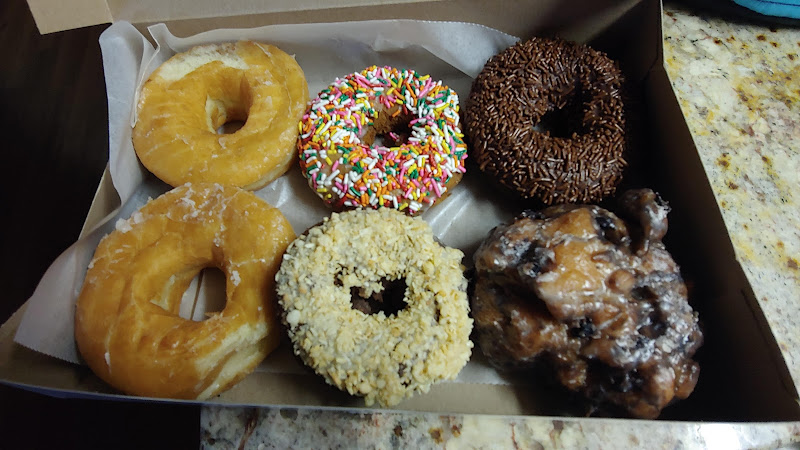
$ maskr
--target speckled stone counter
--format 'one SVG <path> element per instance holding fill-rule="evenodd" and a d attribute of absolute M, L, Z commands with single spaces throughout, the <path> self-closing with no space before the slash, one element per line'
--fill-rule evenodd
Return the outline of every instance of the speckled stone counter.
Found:
<path fill-rule="evenodd" d="M 735 25 L 718 20 L 708 20 L 691 15 L 681 10 L 668 9 L 664 17 L 664 49 L 666 66 L 726 223 L 737 255 L 777 339 L 796 385 L 800 385 L 800 256 L 800 88 L 800 30 Z"/>
<path fill-rule="evenodd" d="M 698 15 L 668 5 L 663 18 L 665 64 L 725 220 L 738 257 L 778 341 L 796 386 L 800 384 L 800 196 L 796 193 L 800 184 L 800 30 L 743 25 Z M 617 448 L 621 447 L 674 448 L 778 448 L 800 442 L 800 422 L 745 424 L 617 421 L 619 420 L 465 415 L 448 416 L 389 412 L 354 414 L 323 410 L 229 408 L 204 406 L 201 416 L 201 445 L 206 448 L 317 448 L 321 447 L 412 448 Z"/>

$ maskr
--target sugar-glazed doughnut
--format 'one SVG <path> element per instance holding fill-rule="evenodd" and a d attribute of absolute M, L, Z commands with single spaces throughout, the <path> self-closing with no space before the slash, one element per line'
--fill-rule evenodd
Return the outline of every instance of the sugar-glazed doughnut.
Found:
<path fill-rule="evenodd" d="M 175 55 L 153 72 L 142 88 L 137 105 L 137 117 L 132 137 L 136 153 L 146 168 L 168 184 L 175 186 L 188 182 L 214 182 L 234 185 L 248 189 L 258 189 L 286 172 L 295 159 L 294 145 L 297 138 L 297 124 L 305 109 L 308 98 L 308 88 L 303 72 L 292 56 L 271 45 L 247 41 L 233 43 L 203 45 Z M 232 121 L 243 121 L 244 125 L 232 134 L 217 134 L 218 127 Z"/>
<path fill-rule="evenodd" d="M 619 216 L 596 205 L 557 205 L 538 211 L 527 210 L 508 224 L 503 224 L 493 229 L 474 254 L 475 280 L 471 301 L 476 328 L 476 339 L 489 361 L 503 369 L 521 369 L 529 375 L 538 370 L 548 374 L 571 391 L 585 396 L 589 410 L 649 419 L 655 419 L 667 405 L 691 395 L 698 381 L 700 367 L 693 357 L 704 341 L 697 313 L 689 303 L 689 293 L 679 268 L 662 241 L 667 232 L 669 206 L 650 188 L 625 191 L 619 198 Z"/>
<path fill-rule="evenodd" d="M 141 396 L 189 399 L 207 399 L 227 389 L 251 372 L 278 344 L 280 331 L 276 310 L 274 277 L 285 249 L 294 238 L 292 228 L 280 212 L 251 193 L 235 187 L 202 183 L 181 186 L 149 202 L 127 220 L 120 220 L 115 230 L 102 239 L 90 264 L 76 307 L 75 336 L 80 353 L 94 373 L 112 386 L 126 393 Z M 226 306 L 203 321 L 186 320 L 178 314 L 183 293 L 200 270 L 209 266 L 219 268 L 226 276 Z"/>
<path fill-rule="evenodd" d="M 329 383 L 353 395 L 365 396 L 366 404 L 394 405 L 415 392 L 426 392 L 435 381 L 455 378 L 470 358 L 472 343 L 469 338 L 472 328 L 460 250 L 445 247 L 434 241 L 430 227 L 422 219 L 409 217 L 392 209 L 385 208 L 380 210 L 362 209 L 334 214 L 292 243 L 286 253 L 277 276 L 279 300 L 295 353 Z M 401 307 L 387 313 L 387 303 L 392 303 L 390 289 L 402 299 Z M 380 310 L 370 311 L 368 303 Z"/>
<path fill-rule="evenodd" d="M 337 210 L 360 207 L 397 209 L 413 215 L 421 212 L 447 196 L 465 172 L 466 147 L 459 126 L 459 101 L 456 92 L 427 75 L 422 76 L 411 70 L 372 66 L 360 72 L 338 78 L 312 101 L 300 125 L 299 151 L 301 168 L 311 188 L 328 204 Z"/>

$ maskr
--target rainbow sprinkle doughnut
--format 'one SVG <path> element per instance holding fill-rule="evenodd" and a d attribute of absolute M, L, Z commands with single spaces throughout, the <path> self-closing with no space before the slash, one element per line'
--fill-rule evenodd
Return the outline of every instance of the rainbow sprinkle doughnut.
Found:
<path fill-rule="evenodd" d="M 459 103 L 457 94 L 439 81 L 433 81 L 429 75 L 419 76 L 415 71 L 373 66 L 359 72 L 337 79 L 311 102 L 299 125 L 300 137 L 298 144 L 301 168 L 311 187 L 325 202 L 337 210 L 365 207 L 396 209 L 415 216 L 447 196 L 465 172 L 466 147 L 459 126 Z"/>

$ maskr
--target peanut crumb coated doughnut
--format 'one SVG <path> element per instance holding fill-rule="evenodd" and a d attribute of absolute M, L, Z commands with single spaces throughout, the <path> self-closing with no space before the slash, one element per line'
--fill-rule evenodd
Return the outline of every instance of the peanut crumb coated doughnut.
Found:
<path fill-rule="evenodd" d="M 279 300 L 295 353 L 329 383 L 351 394 L 364 396 L 366 404 L 395 405 L 415 392 L 426 392 L 435 381 L 455 378 L 470 358 L 473 345 L 469 338 L 472 327 L 466 291 L 467 282 L 463 274 L 462 252 L 436 243 L 426 222 L 389 209 L 376 210 L 356 210 L 333 215 L 290 244 L 276 278 Z M 406 306 L 395 314 L 376 313 L 368 314 L 354 308 L 354 291 L 366 296 L 380 295 L 387 280 L 405 280 L 406 287 L 403 299 Z"/>

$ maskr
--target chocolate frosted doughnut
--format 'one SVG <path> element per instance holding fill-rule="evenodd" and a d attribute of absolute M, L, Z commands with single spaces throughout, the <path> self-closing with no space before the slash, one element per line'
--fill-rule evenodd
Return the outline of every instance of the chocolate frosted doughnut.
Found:
<path fill-rule="evenodd" d="M 654 418 L 672 401 L 685 398 L 694 390 L 699 374 L 699 367 L 692 357 L 703 341 L 697 315 L 687 302 L 687 290 L 678 267 L 661 241 L 667 230 L 667 205 L 651 190 L 626 191 L 621 197 L 621 211 L 629 221 L 624 221 L 607 210 L 594 206 L 558 205 L 536 212 L 528 211 L 509 224 L 496 227 L 475 253 L 476 282 L 471 304 L 481 350 L 496 365 L 503 368 L 529 369 L 537 366 L 551 368 L 559 382 L 572 391 L 583 394 L 596 405 L 615 405 L 633 417 Z"/>
<path fill-rule="evenodd" d="M 503 185 L 515 191 L 525 198 L 537 198 L 547 205 L 562 203 L 593 203 L 613 194 L 624 170 L 625 124 L 621 95 L 622 75 L 615 62 L 602 53 L 585 46 L 558 39 L 534 38 L 515 45 L 490 59 L 474 82 L 465 107 L 465 131 L 472 144 L 471 153 L 483 171 L 495 177 Z"/>

